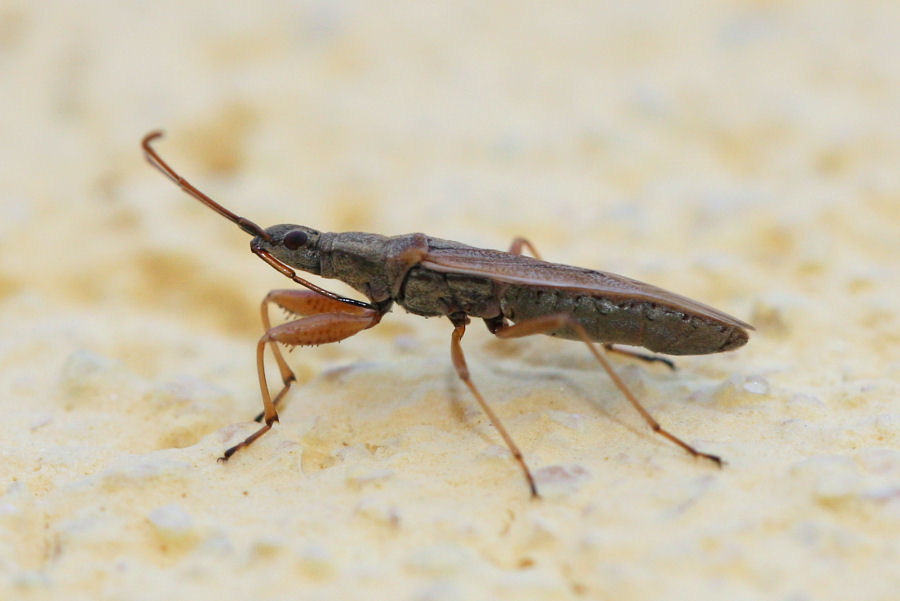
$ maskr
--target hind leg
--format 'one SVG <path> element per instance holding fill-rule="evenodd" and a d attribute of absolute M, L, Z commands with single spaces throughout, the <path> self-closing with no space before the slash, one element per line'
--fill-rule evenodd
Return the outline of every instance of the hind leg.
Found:
<path fill-rule="evenodd" d="M 679 438 L 662 427 L 641 404 L 590 339 L 582 326 L 568 314 L 563 313 L 548 315 L 529 319 L 510 326 L 501 321 L 491 324 L 494 328 L 493 333 L 500 338 L 512 338 L 538 334 L 547 334 L 567 327 L 573 330 L 586 345 L 591 353 L 608 374 L 615 384 L 654 432 L 666 438 L 695 457 L 701 457 L 709 460 L 721 466 L 723 461 L 717 456 L 701 452 Z"/>

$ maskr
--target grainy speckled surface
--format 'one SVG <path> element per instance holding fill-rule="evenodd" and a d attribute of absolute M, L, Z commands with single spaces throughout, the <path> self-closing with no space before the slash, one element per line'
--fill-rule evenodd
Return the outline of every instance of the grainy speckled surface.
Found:
<path fill-rule="evenodd" d="M 900 116 L 900 4 L 895 2 L 717 3 L 689 2 L 555 3 L 536 10 L 514 2 L 469 3 L 263 2 L 6 2 L 0 8 L 0 295 L 0 599 L 559 599 L 897 599 L 900 594 Z M 260 298 L 286 281 L 247 252 L 247 236 L 182 194 L 141 160 L 137 141 L 159 126 L 170 132 L 158 149 L 193 181 L 229 207 L 261 223 L 298 222 L 327 230 L 417 231 L 498 249 L 524 234 L 550 259 L 634 276 L 715 305 L 759 327 L 748 346 L 730 354 L 680 359 L 677 373 L 615 357 L 615 366 L 660 422 L 730 464 L 718 472 L 652 435 L 579 344 L 542 338 L 500 343 L 475 326 L 464 340 L 473 375 L 536 471 L 544 500 L 531 502 L 518 468 L 451 369 L 448 322 L 391 313 L 379 327 L 344 343 L 290 354 L 301 380 L 274 431 L 223 467 L 214 458 L 254 427 L 246 420 L 260 408 L 254 363 Z"/>

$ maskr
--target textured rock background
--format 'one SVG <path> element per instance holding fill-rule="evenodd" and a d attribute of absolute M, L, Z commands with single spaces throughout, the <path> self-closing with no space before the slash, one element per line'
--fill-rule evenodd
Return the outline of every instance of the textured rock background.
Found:
<path fill-rule="evenodd" d="M 687 2 L 557 3 L 538 8 L 515 3 L 217 2 L 7 2 L 0 7 L 0 453 L 0 597 L 7 599 L 303 598 L 484 599 L 490 598 L 895 599 L 900 581 L 900 267 L 900 55 L 898 2 Z M 718 472 L 651 434 L 580 345 L 543 337 L 499 343 L 476 324 L 464 340 L 475 379 L 525 453 L 546 498 L 532 502 L 516 465 L 451 368 L 448 323 L 393 313 L 377 328 L 344 343 L 290 354 L 301 380 L 274 431 L 225 467 L 214 462 L 223 449 L 251 431 L 259 402 L 254 362 L 260 298 L 286 281 L 247 252 L 247 236 L 185 196 L 143 162 L 137 142 L 154 127 L 170 132 L 158 149 L 197 185 L 240 214 L 264 224 L 298 222 L 328 230 L 419 231 L 497 249 L 526 234 L 548 259 L 623 273 L 711 303 L 758 326 L 749 346 L 729 354 L 679 359 L 677 373 L 615 357 L 617 369 L 665 426 L 730 463 Z"/>

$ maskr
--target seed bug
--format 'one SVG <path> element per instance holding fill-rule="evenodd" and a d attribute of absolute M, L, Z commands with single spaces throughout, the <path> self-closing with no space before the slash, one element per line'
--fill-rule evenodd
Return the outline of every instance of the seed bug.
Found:
<path fill-rule="evenodd" d="M 707 354 L 731 350 L 746 344 L 751 325 L 707 305 L 642 282 L 614 274 L 542 261 L 530 241 L 516 237 L 508 252 L 478 248 L 418 233 L 390 237 L 362 232 L 328 233 L 300 225 L 280 224 L 265 229 L 221 206 L 174 171 L 154 150 L 151 143 L 163 135 L 160 130 L 146 135 L 141 144 L 148 162 L 179 186 L 183 191 L 252 235 L 251 252 L 306 290 L 272 290 L 260 305 L 264 332 L 257 344 L 257 369 L 264 410 L 255 419 L 263 425 L 243 441 L 226 450 L 220 461 L 226 461 L 237 451 L 252 444 L 278 421 L 277 409 L 296 379 L 277 345 L 309 346 L 340 341 L 378 324 L 394 303 L 419 316 L 446 316 L 453 325 L 450 350 L 455 370 L 507 445 L 524 474 L 533 497 L 538 497 L 535 481 L 519 449 L 471 379 L 460 342 L 472 317 L 482 319 L 491 333 L 501 339 L 544 334 L 583 342 L 614 383 L 653 431 L 692 454 L 721 465 L 720 457 L 699 451 L 662 427 L 645 409 L 593 343 L 602 343 L 605 349 L 648 361 L 659 361 L 674 367 L 669 359 L 618 348 L 615 344 L 640 346 L 657 353 L 673 355 Z M 339 296 L 298 276 L 295 269 L 344 282 L 365 296 L 367 301 Z M 283 387 L 273 399 L 270 394 L 264 368 L 264 350 L 269 345 L 282 377 Z M 299 318 L 273 327 L 267 312 L 272 303 Z M 526 248 L 534 258 L 521 254 Z"/>

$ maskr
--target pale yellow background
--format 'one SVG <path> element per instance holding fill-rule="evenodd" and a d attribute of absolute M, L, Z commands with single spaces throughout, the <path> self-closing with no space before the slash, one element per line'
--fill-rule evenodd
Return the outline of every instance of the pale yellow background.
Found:
<path fill-rule="evenodd" d="M 5 599 L 615 599 L 900 599 L 900 272 L 900 2 L 452 2 L 5 2 L 0 8 L 0 598 Z M 253 428 L 248 419 L 260 409 L 254 361 L 262 295 L 288 282 L 248 253 L 246 234 L 182 194 L 142 161 L 137 142 L 154 127 L 168 130 L 158 149 L 193 181 L 235 211 L 263 224 L 297 222 L 327 230 L 416 231 L 497 249 L 526 234 L 548 259 L 626 274 L 713 304 L 758 326 L 748 346 L 728 354 L 678 359 L 678 372 L 614 357 L 616 368 L 659 420 L 698 447 L 728 459 L 721 472 L 651 434 L 581 345 L 542 337 L 499 343 L 475 323 L 464 341 L 474 376 L 535 470 L 544 499 L 532 502 L 517 466 L 450 366 L 448 322 L 391 313 L 381 326 L 341 344 L 290 354 L 301 380 L 273 431 L 224 467 L 214 459 Z"/>

